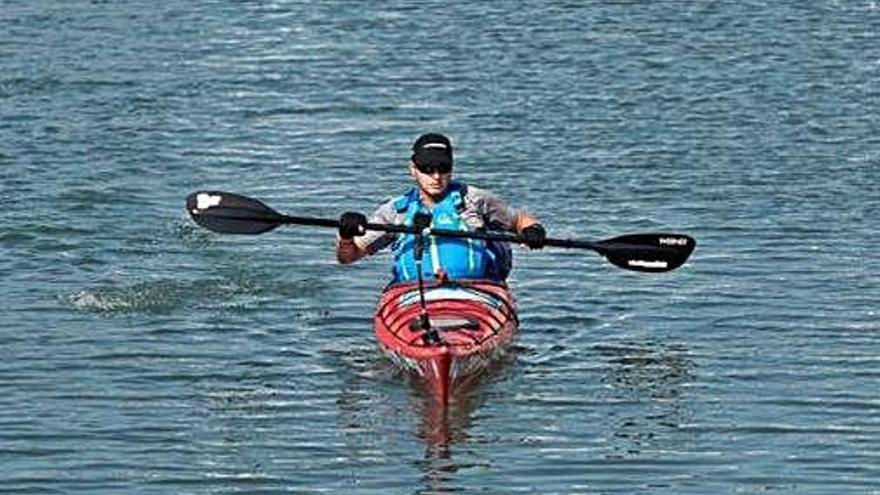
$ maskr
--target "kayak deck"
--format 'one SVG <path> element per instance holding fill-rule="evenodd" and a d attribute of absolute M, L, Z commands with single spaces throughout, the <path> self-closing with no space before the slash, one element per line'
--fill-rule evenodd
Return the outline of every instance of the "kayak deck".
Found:
<path fill-rule="evenodd" d="M 446 404 L 453 387 L 478 373 L 503 354 L 516 332 L 518 325 L 515 300 L 505 284 L 483 280 L 450 282 L 426 286 L 425 297 L 431 327 L 439 338 L 435 339 L 425 338 L 428 332 L 419 324 L 421 309 L 417 283 L 408 283 L 391 286 L 382 294 L 374 320 L 376 336 L 382 348 L 400 367 L 414 372 L 422 377 L 434 397 L 442 404 Z"/>

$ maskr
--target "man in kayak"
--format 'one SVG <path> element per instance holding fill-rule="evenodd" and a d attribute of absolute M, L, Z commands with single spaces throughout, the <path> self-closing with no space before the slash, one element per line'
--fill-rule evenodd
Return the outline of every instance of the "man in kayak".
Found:
<path fill-rule="evenodd" d="M 476 231 L 506 231 L 519 233 L 529 249 L 542 249 L 546 235 L 545 230 L 535 217 L 521 210 L 512 208 L 502 199 L 488 190 L 466 185 L 452 180 L 453 156 L 452 144 L 447 137 L 440 134 L 429 133 L 421 136 L 414 142 L 409 171 L 417 186 L 408 192 L 381 205 L 372 215 L 371 223 L 403 225 L 412 226 L 417 215 L 430 216 L 430 228 Z M 425 243 L 422 267 L 424 278 L 479 279 L 505 280 L 511 268 L 511 253 L 506 243 L 434 236 L 429 236 Z M 346 212 L 341 216 L 336 248 L 337 260 L 346 265 L 391 246 L 394 257 L 393 282 L 416 281 L 416 237 L 410 233 L 404 235 L 365 230 L 367 219 L 362 213 Z"/>

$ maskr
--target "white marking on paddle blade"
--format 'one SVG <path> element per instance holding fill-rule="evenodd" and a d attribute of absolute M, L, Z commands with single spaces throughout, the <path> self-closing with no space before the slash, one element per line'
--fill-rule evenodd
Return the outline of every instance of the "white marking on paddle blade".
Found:
<path fill-rule="evenodd" d="M 669 245 L 686 246 L 688 243 L 688 239 L 683 237 L 679 238 L 673 237 L 663 237 L 659 239 L 659 245 Z"/>
<path fill-rule="evenodd" d="M 217 195 L 213 195 L 206 193 L 201 193 L 196 196 L 197 206 L 197 210 L 204 210 L 219 205 L 221 201 L 221 196 Z"/>
<path fill-rule="evenodd" d="M 628 260 L 627 264 L 630 266 L 648 268 L 656 268 L 654 269 L 666 268 L 668 267 L 668 263 L 664 261 L 656 261 L 634 260 Z"/>

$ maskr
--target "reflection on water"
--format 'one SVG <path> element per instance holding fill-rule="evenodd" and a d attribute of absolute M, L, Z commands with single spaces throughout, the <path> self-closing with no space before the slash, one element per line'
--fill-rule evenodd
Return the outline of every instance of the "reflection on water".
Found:
<path fill-rule="evenodd" d="M 672 446 L 660 444 L 665 441 L 665 433 L 674 430 L 687 421 L 689 412 L 686 401 L 682 397 L 684 387 L 692 381 L 694 364 L 683 345 L 649 341 L 641 342 L 624 342 L 612 345 L 601 345 L 594 348 L 607 359 L 608 365 L 601 381 L 610 388 L 613 401 L 621 406 L 612 408 L 609 414 L 612 431 L 610 439 L 616 453 L 622 457 L 637 456 L 647 451 L 668 450 Z"/>
<path fill-rule="evenodd" d="M 414 439 L 424 447 L 419 457 L 385 462 L 397 462 L 414 467 L 421 473 L 419 478 L 423 487 L 415 493 L 448 493 L 462 491 L 456 475 L 460 470 L 474 467 L 474 459 L 456 455 L 456 446 L 465 445 L 472 439 L 469 431 L 474 425 L 474 414 L 484 402 L 486 389 L 503 376 L 515 359 L 511 352 L 493 363 L 487 370 L 460 384 L 453 392 L 446 407 L 438 406 L 421 378 L 415 374 L 398 369 L 376 350 L 370 360 L 361 360 L 362 367 L 348 377 L 337 402 L 342 418 L 342 422 L 352 454 L 362 458 L 370 456 L 387 456 L 389 443 L 410 444 Z"/>
<path fill-rule="evenodd" d="M 412 408 L 418 419 L 417 435 L 425 444 L 425 458 L 414 463 L 423 473 L 421 480 L 425 487 L 417 493 L 448 493 L 459 492 L 463 489 L 458 485 L 455 475 L 459 470 L 473 467 L 473 458 L 463 462 L 461 458 L 454 455 L 454 446 L 468 443 L 471 438 L 469 431 L 474 424 L 474 413 L 483 404 L 486 388 L 505 374 L 514 360 L 514 354 L 508 353 L 499 360 L 495 361 L 483 372 L 462 383 L 454 390 L 446 407 L 439 407 L 420 378 L 412 375 L 406 377 L 411 392 Z"/>

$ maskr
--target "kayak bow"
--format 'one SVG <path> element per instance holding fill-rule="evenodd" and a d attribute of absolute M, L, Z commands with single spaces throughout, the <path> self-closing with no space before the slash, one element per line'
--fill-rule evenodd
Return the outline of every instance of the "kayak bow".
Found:
<path fill-rule="evenodd" d="M 431 328 L 439 334 L 439 339 L 426 338 L 427 332 L 419 325 L 420 307 L 417 283 L 392 284 L 381 296 L 374 320 L 375 333 L 381 348 L 400 367 L 414 373 L 422 378 L 431 394 L 440 404 L 445 405 L 456 388 L 475 377 L 505 353 L 518 328 L 518 322 L 514 298 L 505 284 L 488 281 L 459 281 L 426 286 L 425 296 Z"/>

